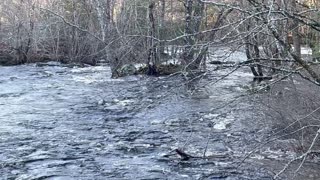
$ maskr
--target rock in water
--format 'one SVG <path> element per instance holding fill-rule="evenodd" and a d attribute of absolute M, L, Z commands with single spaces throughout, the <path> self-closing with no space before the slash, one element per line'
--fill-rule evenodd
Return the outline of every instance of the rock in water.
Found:
<path fill-rule="evenodd" d="M 137 72 L 137 68 L 132 64 L 127 64 L 123 66 L 118 70 L 118 73 L 120 77 L 126 76 L 133 75 L 135 75 Z"/>

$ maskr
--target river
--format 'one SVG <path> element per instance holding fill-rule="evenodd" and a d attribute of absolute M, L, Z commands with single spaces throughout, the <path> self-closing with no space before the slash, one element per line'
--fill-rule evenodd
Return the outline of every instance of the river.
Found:
<path fill-rule="evenodd" d="M 293 156 L 295 152 L 283 152 L 268 149 L 254 153 L 244 161 L 245 155 L 266 138 L 271 129 L 262 120 L 261 112 L 254 111 L 255 104 L 250 100 L 250 96 L 240 97 L 248 91 L 244 88 L 252 82 L 251 74 L 245 70 L 241 70 L 228 76 L 222 81 L 214 82 L 230 70 L 220 70 L 209 73 L 198 83 L 192 85 L 200 88 L 195 89 L 185 84 L 181 76 L 154 77 L 132 76 L 111 80 L 110 68 L 106 66 L 86 67 L 82 68 L 78 67 L 70 68 L 55 62 L 41 66 L 33 64 L 0 68 L 0 179 L 16 179 L 20 180 L 39 179 L 57 180 L 118 179 L 260 179 L 271 179 L 280 168 Z M 314 165 L 310 165 L 310 171 L 302 170 L 302 177 L 311 179 L 320 177 Z M 184 162 L 175 152 L 179 148 L 194 157 Z"/>

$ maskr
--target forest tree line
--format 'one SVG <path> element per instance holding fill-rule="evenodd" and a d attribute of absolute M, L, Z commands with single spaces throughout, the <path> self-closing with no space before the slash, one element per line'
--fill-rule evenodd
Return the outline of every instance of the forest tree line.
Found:
<path fill-rule="evenodd" d="M 193 72 L 205 69 L 206 63 L 210 62 L 210 55 L 215 47 L 228 47 L 232 50 L 244 49 L 248 60 L 241 64 L 249 67 L 253 75 L 258 78 L 264 78 L 267 72 L 280 72 L 284 74 L 298 74 L 309 81 L 319 85 L 320 81 L 320 75 L 311 59 L 301 55 L 301 46 L 305 45 L 313 49 L 312 58 L 315 62 L 320 56 L 319 34 L 320 24 L 319 2 L 315 0 L 193 0 L 1 0 L 0 5 L 0 64 L 7 65 L 41 61 L 79 62 L 94 65 L 100 60 L 104 60 L 110 64 L 114 75 L 117 76 L 118 70 L 126 64 L 137 63 L 144 63 L 148 67 L 143 73 L 152 74 L 158 74 L 162 63 L 171 59 L 176 59 L 181 63 L 180 71 Z"/>

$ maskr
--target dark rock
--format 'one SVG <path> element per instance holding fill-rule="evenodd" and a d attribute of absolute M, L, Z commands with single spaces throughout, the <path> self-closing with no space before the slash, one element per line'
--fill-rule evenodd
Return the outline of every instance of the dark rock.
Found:
<path fill-rule="evenodd" d="M 155 73 L 151 74 L 153 75 L 155 74 L 161 76 L 170 75 L 178 72 L 181 71 L 182 67 L 181 65 L 173 64 L 169 63 L 171 64 L 162 64 L 155 67 L 156 69 L 152 70 L 157 73 Z M 137 74 L 150 74 L 148 66 L 144 66 L 140 68 L 139 67 Z"/>
<path fill-rule="evenodd" d="M 116 75 L 113 76 L 115 77 L 121 77 L 133 75 L 136 75 L 138 70 L 137 69 L 133 64 L 127 64 L 123 66 L 120 69 L 116 70 Z"/>

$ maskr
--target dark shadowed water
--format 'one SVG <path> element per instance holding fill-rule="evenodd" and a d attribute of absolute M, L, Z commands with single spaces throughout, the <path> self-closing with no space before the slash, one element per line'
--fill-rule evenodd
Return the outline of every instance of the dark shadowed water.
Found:
<path fill-rule="evenodd" d="M 156 77 L 134 76 L 118 79 L 110 79 L 110 68 L 103 66 L 97 67 L 75 68 L 64 67 L 60 64 L 50 63 L 48 66 L 39 67 L 34 64 L 10 67 L 0 67 L 0 179 L 17 179 L 21 180 L 38 179 L 65 180 L 77 179 L 200 179 L 271 179 L 287 159 L 295 155 L 294 152 L 273 150 L 268 149 L 254 154 L 239 166 L 239 163 L 250 150 L 258 143 L 263 141 L 270 128 L 263 122 L 263 114 L 253 111 L 253 105 L 247 97 L 237 101 L 231 101 L 236 97 L 246 92 L 243 84 L 249 85 L 251 80 L 251 74 L 242 70 L 228 77 L 223 81 L 212 84 L 195 91 L 191 88 L 184 85 L 181 77 Z M 223 69 L 207 75 L 198 86 L 213 82 L 228 71 Z M 178 148 L 195 157 L 183 162 L 173 151 Z M 319 177 L 316 172 L 311 175 L 303 176 L 311 179 Z"/>

